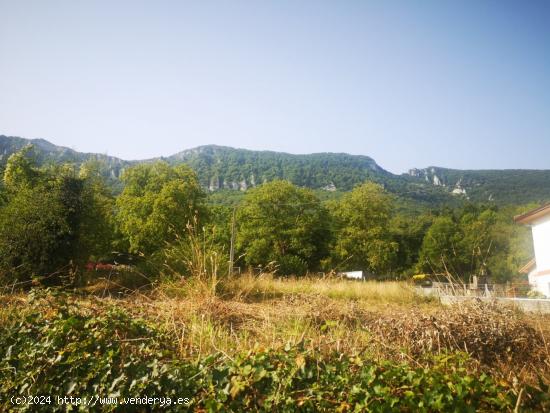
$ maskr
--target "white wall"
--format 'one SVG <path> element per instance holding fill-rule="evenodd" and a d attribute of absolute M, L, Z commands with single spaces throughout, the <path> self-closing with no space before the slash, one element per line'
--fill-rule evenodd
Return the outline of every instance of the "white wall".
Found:
<path fill-rule="evenodd" d="M 532 277 L 534 282 L 532 283 L 531 283 L 536 290 L 543 294 L 547 297 L 550 297 L 550 275 L 534 275 L 536 276 Z"/>
<path fill-rule="evenodd" d="M 532 230 L 536 261 L 537 271 L 541 271 L 550 270 L 550 216 L 546 216 L 537 221 L 532 224 Z"/>
<path fill-rule="evenodd" d="M 345 278 L 356 279 L 362 279 L 363 277 L 363 271 L 348 271 L 350 272 L 346 272 L 342 273 L 347 277 Z"/>

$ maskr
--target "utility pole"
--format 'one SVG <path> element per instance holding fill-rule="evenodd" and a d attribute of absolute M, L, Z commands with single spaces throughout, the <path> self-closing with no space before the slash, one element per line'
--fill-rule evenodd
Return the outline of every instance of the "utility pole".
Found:
<path fill-rule="evenodd" d="M 234 256 L 235 232 L 236 222 L 236 211 L 237 207 L 235 206 L 233 209 L 231 227 L 230 251 L 229 264 L 229 270 L 228 272 L 229 276 L 233 276 Z"/>

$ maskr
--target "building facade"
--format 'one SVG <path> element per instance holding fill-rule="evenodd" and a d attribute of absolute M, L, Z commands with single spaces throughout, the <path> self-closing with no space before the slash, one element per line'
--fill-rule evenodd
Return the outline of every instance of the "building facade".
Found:
<path fill-rule="evenodd" d="M 535 258 L 522 268 L 522 272 L 528 273 L 529 282 L 534 289 L 547 297 L 550 297 L 550 203 L 541 207 L 514 218 L 516 222 L 531 227 L 535 254 Z"/>

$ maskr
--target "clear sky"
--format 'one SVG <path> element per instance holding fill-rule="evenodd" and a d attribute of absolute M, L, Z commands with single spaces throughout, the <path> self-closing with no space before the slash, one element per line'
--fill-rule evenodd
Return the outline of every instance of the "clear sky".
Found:
<path fill-rule="evenodd" d="M 295 153 L 340 152 L 369 155 L 389 171 L 400 173 L 412 167 L 441 166 L 457 168 L 550 168 L 550 1 L 457 0 L 357 1 L 252 1 L 49 1 L 0 0 L 0 134 L 44 139 L 82 151 L 101 152 L 131 160 L 169 154 L 206 143 Z"/>

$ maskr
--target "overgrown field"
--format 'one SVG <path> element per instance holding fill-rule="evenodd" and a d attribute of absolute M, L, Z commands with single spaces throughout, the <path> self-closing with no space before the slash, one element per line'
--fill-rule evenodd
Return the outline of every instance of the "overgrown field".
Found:
<path fill-rule="evenodd" d="M 11 396 L 30 395 L 89 397 L 188 397 L 191 403 L 151 408 L 155 411 L 501 411 L 544 411 L 550 408 L 549 388 L 550 378 L 550 317 L 530 315 L 504 308 L 478 304 L 446 308 L 416 295 L 409 285 L 402 283 L 351 282 L 328 279 L 278 279 L 265 275 L 260 277 L 242 276 L 214 285 L 196 281 L 163 282 L 151 290 L 121 294 L 106 285 L 85 291 L 68 292 L 41 289 L 22 294 L 0 295 L 0 411 L 66 411 L 67 405 L 12 405 Z M 110 404 L 91 408 L 80 405 L 81 411 L 148 411 L 146 407 Z"/>

